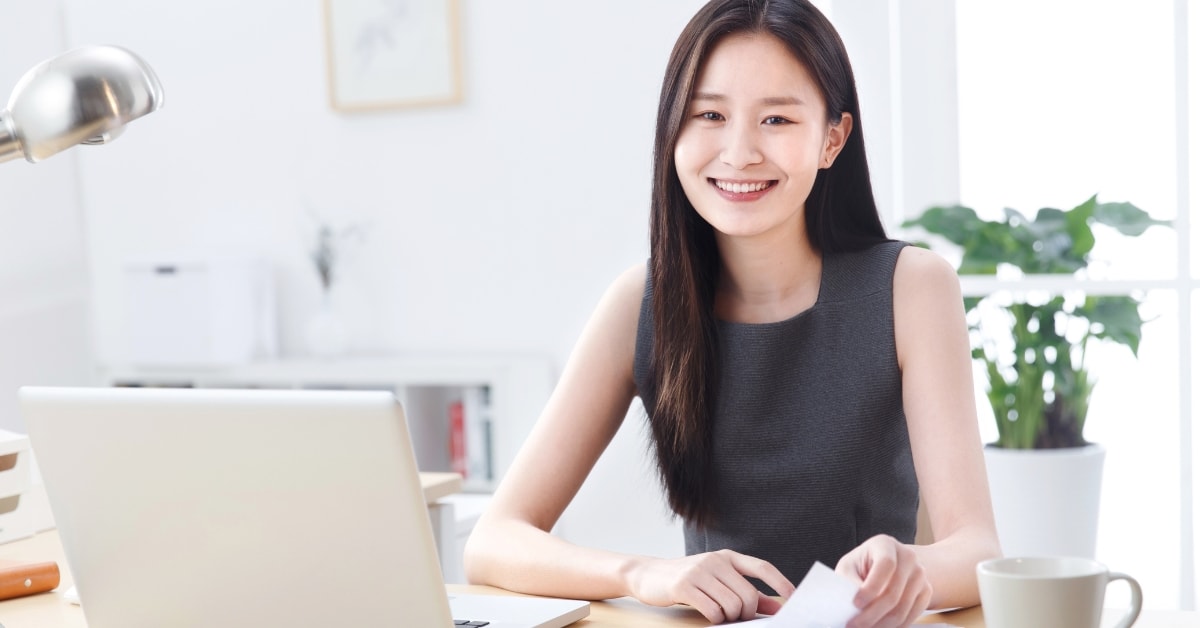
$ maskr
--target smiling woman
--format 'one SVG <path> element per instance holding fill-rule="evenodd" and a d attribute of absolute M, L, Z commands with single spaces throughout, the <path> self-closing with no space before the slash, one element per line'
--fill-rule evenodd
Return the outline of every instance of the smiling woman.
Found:
<path fill-rule="evenodd" d="M 594 599 L 629 595 L 652 605 L 690 604 L 714 623 L 748 618 L 780 608 L 772 594 L 786 595 L 817 561 L 832 565 L 857 587 L 852 628 L 906 626 L 926 608 L 977 604 L 974 564 L 998 553 L 973 404 L 966 327 L 953 268 L 932 254 L 885 237 L 868 174 L 857 91 L 845 49 L 829 21 L 806 0 L 712 0 L 690 21 L 675 44 L 663 82 L 655 140 L 650 259 L 618 276 L 588 323 L 546 409 L 467 543 L 466 566 L 470 580 L 530 593 Z M 641 398 L 667 503 L 684 522 L 687 557 L 670 560 L 620 554 L 568 544 L 549 533 L 616 432 L 633 397 Z M 932 522 L 933 543 L 914 546 L 918 493 L 923 498 Z"/>

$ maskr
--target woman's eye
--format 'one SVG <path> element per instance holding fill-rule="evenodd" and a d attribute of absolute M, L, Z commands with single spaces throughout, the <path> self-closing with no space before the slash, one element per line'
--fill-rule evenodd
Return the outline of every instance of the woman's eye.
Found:
<path fill-rule="evenodd" d="M 779 116 L 771 116 L 764 119 L 764 124 L 771 125 L 780 125 L 785 124 L 791 122 L 787 119 Z"/>
<path fill-rule="evenodd" d="M 708 111 L 700 113 L 698 117 L 705 120 L 712 121 L 723 121 L 723 116 L 716 112 Z"/>

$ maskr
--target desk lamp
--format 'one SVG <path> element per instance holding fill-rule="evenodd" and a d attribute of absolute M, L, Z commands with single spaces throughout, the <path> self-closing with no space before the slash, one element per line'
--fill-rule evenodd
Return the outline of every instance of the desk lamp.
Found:
<path fill-rule="evenodd" d="M 44 61 L 33 67 L 18 81 L 5 110 L 0 110 L 0 163 L 22 156 L 30 162 L 38 162 L 76 144 L 105 144 L 119 136 L 125 124 L 161 107 L 163 100 L 163 90 L 155 73 L 143 60 L 128 50 L 114 46 L 87 46 L 68 51 Z"/>

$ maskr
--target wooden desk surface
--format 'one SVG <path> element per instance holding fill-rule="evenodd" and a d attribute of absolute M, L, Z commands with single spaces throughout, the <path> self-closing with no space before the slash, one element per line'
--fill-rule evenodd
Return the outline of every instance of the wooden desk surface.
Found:
<path fill-rule="evenodd" d="M 631 598 L 622 598 L 592 603 L 589 617 L 571 625 L 583 628 L 603 628 L 636 626 L 640 628 L 674 628 L 711 625 L 699 612 L 684 606 L 661 608 L 645 605 Z M 919 624 L 930 624 L 945 623 L 964 628 L 985 628 L 980 609 L 976 608 L 928 616 L 920 619 Z M 451 593 L 492 594 L 512 594 L 492 587 L 451 584 L 446 587 Z M 1138 628 L 1143 627 L 1139 621 Z"/>
<path fill-rule="evenodd" d="M 420 475 L 426 503 L 431 504 L 444 497 L 461 491 L 463 480 L 462 476 L 457 473 L 441 472 L 421 472 Z"/>

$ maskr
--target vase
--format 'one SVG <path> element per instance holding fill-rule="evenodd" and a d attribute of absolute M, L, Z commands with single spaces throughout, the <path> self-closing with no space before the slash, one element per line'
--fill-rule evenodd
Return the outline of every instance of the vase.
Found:
<path fill-rule="evenodd" d="M 310 356 L 318 358 L 331 358 L 336 357 L 344 353 L 346 348 L 346 335 L 345 326 L 334 310 L 329 293 L 325 292 L 322 296 L 321 305 L 309 320 L 306 331 L 306 341 Z"/>
<path fill-rule="evenodd" d="M 1105 450 L 1101 445 L 1091 444 L 1082 447 L 1022 450 L 985 446 L 985 460 L 1001 549 L 1006 556 L 1069 556 L 1095 559 L 1101 483 Z"/>

